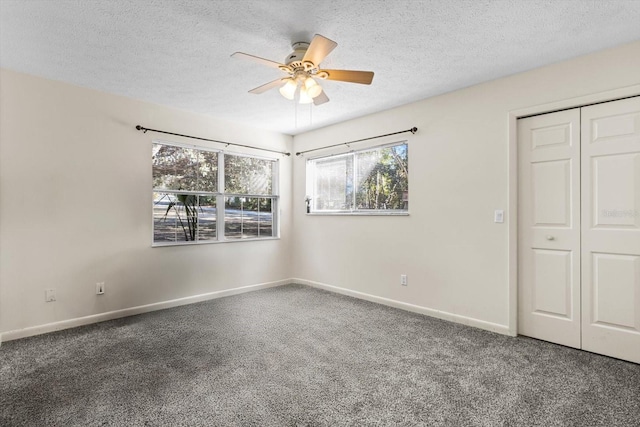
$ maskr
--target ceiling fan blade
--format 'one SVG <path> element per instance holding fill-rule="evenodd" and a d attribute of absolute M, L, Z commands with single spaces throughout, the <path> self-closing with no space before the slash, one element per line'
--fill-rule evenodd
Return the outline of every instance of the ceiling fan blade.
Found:
<path fill-rule="evenodd" d="M 276 87 L 281 86 L 285 83 L 286 78 L 282 79 L 277 79 L 275 80 L 255 88 L 249 91 L 249 93 L 257 94 L 261 94 L 271 89 Z"/>
<path fill-rule="evenodd" d="M 273 61 L 252 55 L 240 52 L 235 52 L 230 56 L 237 58 L 243 58 L 265 65 L 273 68 L 277 68 L 282 70 L 289 69 L 286 65 Z"/>
<path fill-rule="evenodd" d="M 318 72 L 319 74 L 323 72 L 327 73 L 326 80 L 331 80 L 363 84 L 369 85 L 372 81 L 374 76 L 374 72 L 368 71 L 340 70 L 319 70 Z"/>
<path fill-rule="evenodd" d="M 323 90 L 319 95 L 314 98 L 313 99 L 313 104 L 317 106 L 325 103 L 329 101 L 329 99 L 325 92 Z"/>
<path fill-rule="evenodd" d="M 312 40 L 309 47 L 306 52 L 304 56 L 303 61 L 310 61 L 317 67 L 331 51 L 337 47 L 337 43 L 323 36 L 316 34 Z"/>

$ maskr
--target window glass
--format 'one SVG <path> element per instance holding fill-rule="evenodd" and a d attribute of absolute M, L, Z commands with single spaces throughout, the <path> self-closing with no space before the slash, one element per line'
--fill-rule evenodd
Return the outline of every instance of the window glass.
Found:
<path fill-rule="evenodd" d="M 312 198 L 316 210 L 348 210 L 352 208 L 353 194 L 353 160 L 352 156 L 344 156 L 346 157 L 331 158 L 315 162 L 315 169 L 314 198 Z"/>
<path fill-rule="evenodd" d="M 161 144 L 154 144 L 153 165 L 153 185 L 156 189 L 202 191 L 217 192 L 217 159 L 218 153 L 214 152 Z"/>
<path fill-rule="evenodd" d="M 154 192 L 153 210 L 154 228 L 154 242 L 182 242 L 212 240 L 216 240 L 216 197 L 190 194 L 182 194 Z"/>
<path fill-rule="evenodd" d="M 369 151 L 360 152 L 355 154 L 356 162 L 358 166 L 356 179 L 358 186 L 356 193 L 356 203 L 357 209 L 370 210 L 408 210 L 408 192 L 407 145 L 392 146 Z"/>
<path fill-rule="evenodd" d="M 338 156 L 313 159 L 307 162 L 307 180 L 308 196 L 311 200 L 311 213 L 391 213 L 408 211 L 408 144 L 400 143 L 355 152 Z"/>
<path fill-rule="evenodd" d="M 225 192 L 232 194 L 261 195 L 268 195 L 272 194 L 272 177 L 273 161 L 271 160 L 226 154 L 224 159 L 225 171 Z"/>
<path fill-rule="evenodd" d="M 273 237 L 273 223 L 272 198 L 244 197 L 229 197 L 225 199 L 225 237 L 228 239 L 239 239 L 269 237 Z"/>

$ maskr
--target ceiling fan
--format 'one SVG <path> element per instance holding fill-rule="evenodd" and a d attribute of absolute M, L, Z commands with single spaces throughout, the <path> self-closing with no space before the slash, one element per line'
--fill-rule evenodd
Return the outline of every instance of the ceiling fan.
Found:
<path fill-rule="evenodd" d="M 320 62 L 337 47 L 337 43 L 317 33 L 310 43 L 302 42 L 296 42 L 292 44 L 293 52 L 286 57 L 284 64 L 241 52 L 235 52 L 232 57 L 244 58 L 278 69 L 287 73 L 288 77 L 280 78 L 250 90 L 249 93 L 260 94 L 276 87 L 280 87 L 279 91 L 286 99 L 294 100 L 297 92 L 300 103 L 314 103 L 314 105 L 320 105 L 329 101 L 329 99 L 315 79 L 322 79 L 371 85 L 374 73 L 370 71 L 338 70 L 320 69 Z"/>

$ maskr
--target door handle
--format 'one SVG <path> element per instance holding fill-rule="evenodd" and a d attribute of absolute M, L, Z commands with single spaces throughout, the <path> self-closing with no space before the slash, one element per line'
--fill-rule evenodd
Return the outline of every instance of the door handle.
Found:
<path fill-rule="evenodd" d="M 546 239 L 550 241 L 555 240 L 555 237 L 550 235 L 548 235 L 547 234 Z"/>

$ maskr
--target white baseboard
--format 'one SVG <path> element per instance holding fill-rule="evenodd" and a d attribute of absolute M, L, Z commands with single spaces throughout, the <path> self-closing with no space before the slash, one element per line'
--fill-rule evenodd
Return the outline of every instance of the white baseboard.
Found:
<path fill-rule="evenodd" d="M 20 329 L 8 331 L 0 334 L 0 346 L 3 341 L 8 341 L 110 320 L 199 302 L 269 288 L 295 283 L 313 287 L 409 311 L 440 319 L 462 324 L 506 335 L 513 335 L 510 331 L 508 326 L 484 321 L 468 317 L 403 302 L 304 279 L 295 278 L 240 287 L 150 304 L 117 310 Z"/>
<path fill-rule="evenodd" d="M 8 331 L 0 334 L 0 342 L 13 340 L 42 334 L 66 329 L 100 322 L 170 308 L 224 297 L 268 288 L 280 286 L 293 283 L 288 279 L 278 281 L 240 287 L 192 296 L 134 307 L 117 310 L 71 319 L 20 329 Z"/>
<path fill-rule="evenodd" d="M 291 283 L 297 283 L 365 300 L 421 314 L 440 319 L 470 326 L 506 335 L 513 335 L 507 325 L 503 325 L 463 316 L 442 311 L 385 298 L 322 283 L 303 279 L 296 278 L 291 280 Z"/>

